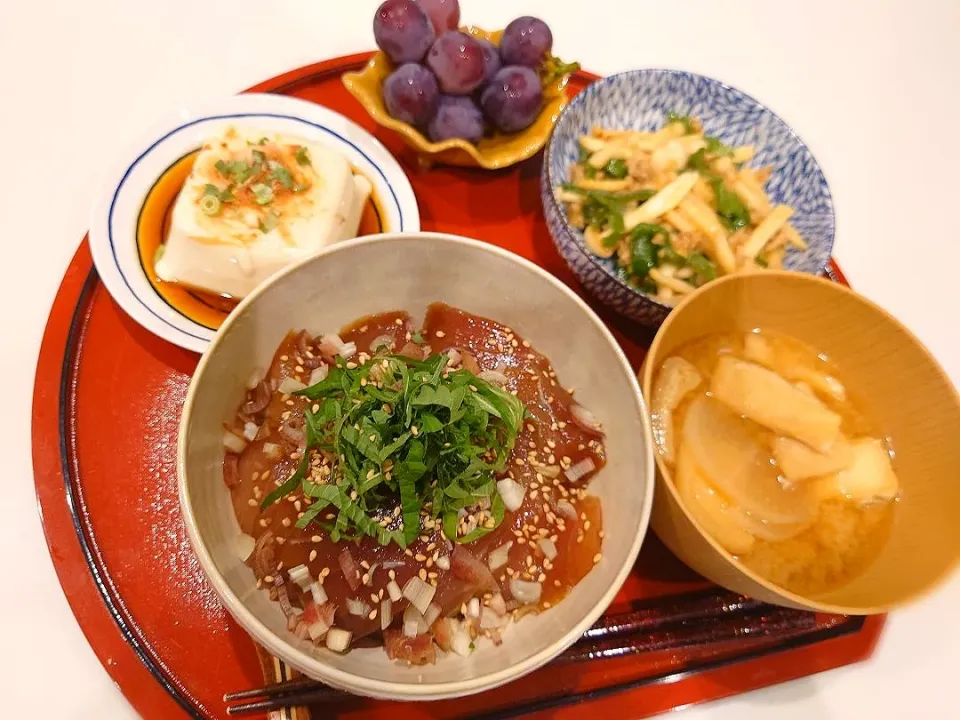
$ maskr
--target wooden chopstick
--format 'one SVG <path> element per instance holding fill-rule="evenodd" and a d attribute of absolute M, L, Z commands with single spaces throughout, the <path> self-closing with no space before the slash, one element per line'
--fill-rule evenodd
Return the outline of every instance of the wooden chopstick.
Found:
<path fill-rule="evenodd" d="M 686 596 L 671 605 L 668 613 L 653 600 L 645 607 L 601 618 L 579 641 L 553 662 L 563 663 L 577 662 L 701 645 L 716 645 L 748 637 L 765 637 L 803 632 L 816 626 L 816 617 L 812 613 L 771 607 L 751 598 L 724 591 L 707 591 Z M 258 688 L 224 694 L 224 701 L 228 703 L 244 700 L 252 701 L 227 706 L 228 715 L 239 715 L 320 703 L 347 698 L 349 694 L 306 678 L 302 678 Z M 733 625 L 718 623 L 716 618 L 742 616 L 742 621 Z"/>

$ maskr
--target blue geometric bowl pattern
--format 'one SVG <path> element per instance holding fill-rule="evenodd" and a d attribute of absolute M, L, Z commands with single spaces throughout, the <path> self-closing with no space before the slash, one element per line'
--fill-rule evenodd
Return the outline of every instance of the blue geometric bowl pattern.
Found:
<path fill-rule="evenodd" d="M 586 289 L 611 308 L 650 327 L 660 325 L 671 308 L 636 290 L 616 277 L 614 261 L 597 258 L 586 249 L 582 233 L 568 224 L 565 208 L 555 199 L 554 188 L 567 180 L 570 165 L 578 158 L 578 139 L 596 125 L 620 129 L 654 130 L 662 127 L 670 111 L 699 118 L 705 131 L 731 146 L 753 145 L 757 151 L 750 165 L 756 167 L 771 166 L 773 171 L 765 189 L 772 202 L 790 205 L 796 211 L 790 221 L 808 244 L 808 250 L 789 249 L 784 259 L 785 268 L 819 275 L 830 258 L 835 232 L 835 218 L 831 194 L 823 172 L 806 146 L 782 119 L 750 96 L 717 80 L 684 71 L 645 69 L 613 75 L 593 83 L 576 96 L 561 114 L 546 148 L 541 178 L 541 196 L 548 227 L 557 249 Z"/>

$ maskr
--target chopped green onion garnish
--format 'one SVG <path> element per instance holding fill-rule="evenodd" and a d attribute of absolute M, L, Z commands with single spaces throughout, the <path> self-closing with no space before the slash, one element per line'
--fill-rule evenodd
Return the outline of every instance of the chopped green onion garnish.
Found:
<path fill-rule="evenodd" d="M 624 179 L 628 174 L 628 169 L 625 161 L 620 158 L 612 158 L 604 167 L 604 172 L 610 177 L 617 179 Z"/>
<path fill-rule="evenodd" d="M 213 195 L 206 194 L 199 200 L 199 207 L 203 213 L 209 216 L 214 216 L 218 214 L 221 208 L 221 204 L 219 198 Z"/>
<path fill-rule="evenodd" d="M 278 223 L 278 217 L 272 213 L 268 213 L 260 220 L 260 230 L 264 233 L 268 233 L 275 229 Z"/>
<path fill-rule="evenodd" d="M 252 186 L 251 190 L 258 205 L 265 205 L 271 203 L 274 199 L 274 191 L 270 186 L 263 183 L 257 183 Z"/>
<path fill-rule="evenodd" d="M 295 153 L 295 157 L 298 164 L 303 165 L 311 165 L 311 161 L 308 150 L 305 146 L 301 146 L 297 148 Z"/>
<path fill-rule="evenodd" d="M 278 181 L 282 185 L 288 189 L 294 189 L 295 186 L 293 177 L 289 170 L 279 163 L 275 161 L 271 161 L 267 164 L 270 169 L 272 177 Z"/>

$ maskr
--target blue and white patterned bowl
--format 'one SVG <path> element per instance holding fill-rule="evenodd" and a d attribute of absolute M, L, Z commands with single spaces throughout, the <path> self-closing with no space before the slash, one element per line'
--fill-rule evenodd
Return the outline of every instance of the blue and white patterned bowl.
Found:
<path fill-rule="evenodd" d="M 587 290 L 616 311 L 647 325 L 658 326 L 672 309 L 626 284 L 616 276 L 614 259 L 600 259 L 588 251 L 581 232 L 569 224 L 564 206 L 555 198 L 554 189 L 567 180 L 570 166 L 578 159 L 578 138 L 597 126 L 620 129 L 654 130 L 662 127 L 670 111 L 699 118 L 706 133 L 720 138 L 727 146 L 753 145 L 757 151 L 750 164 L 759 167 L 770 165 L 774 169 L 765 189 L 773 202 L 787 204 L 796 210 L 790 221 L 808 244 L 807 250 L 789 249 L 783 262 L 786 269 L 819 275 L 829 261 L 835 233 L 835 218 L 831 194 L 823 172 L 807 147 L 784 121 L 749 95 L 711 78 L 688 72 L 645 68 L 600 79 L 578 94 L 561 114 L 546 148 L 541 177 L 541 195 L 548 227 L 559 252 Z"/>

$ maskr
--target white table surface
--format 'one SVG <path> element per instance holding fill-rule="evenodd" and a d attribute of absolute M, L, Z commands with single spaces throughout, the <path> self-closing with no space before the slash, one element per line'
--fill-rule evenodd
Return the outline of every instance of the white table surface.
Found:
<path fill-rule="evenodd" d="M 7 384 L 0 421 L 0 454 L 4 459 L 0 505 L 0 567 L 5 568 L 6 589 L 0 595 L 0 674 L 6 717 L 32 717 L 41 701 L 49 718 L 128 718 L 136 715 L 96 660 L 69 610 L 48 556 L 35 499 L 30 453 L 30 410 L 36 357 L 50 304 L 85 228 L 101 165 L 159 113 L 211 96 L 232 93 L 291 68 L 372 47 L 371 17 L 379 0 L 159 1 L 106 0 L 26 2 L 0 2 L 0 136 L 3 146 L 0 203 L 7 272 L 0 286 L 0 375 Z M 957 383 L 960 378 L 960 343 L 955 316 L 960 299 L 960 218 L 956 179 L 960 156 L 956 120 L 960 115 L 960 2 L 809 0 L 803 2 L 553 1 L 463 0 L 465 22 L 494 28 L 525 12 L 543 17 L 553 28 L 558 54 L 600 74 L 644 66 L 690 69 L 726 80 L 766 102 L 801 134 L 822 164 L 834 194 L 838 217 L 837 258 L 855 288 L 889 309 L 919 335 Z M 868 662 L 682 712 L 685 719 L 743 720 L 775 718 L 957 718 L 956 670 L 960 665 L 960 577 L 932 597 L 891 617 L 876 653 Z M 56 666 L 56 692 L 50 692 L 49 666 Z"/>

